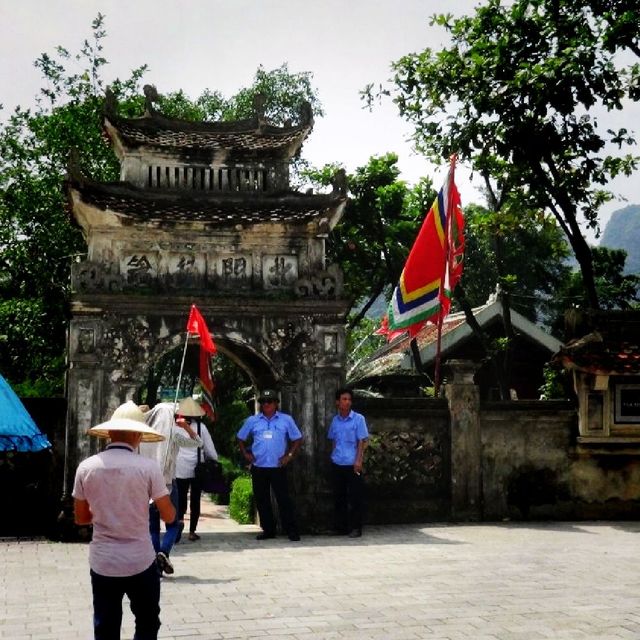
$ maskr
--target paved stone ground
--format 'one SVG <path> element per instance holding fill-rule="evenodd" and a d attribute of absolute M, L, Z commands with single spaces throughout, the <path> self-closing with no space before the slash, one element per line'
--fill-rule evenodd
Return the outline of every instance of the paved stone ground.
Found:
<path fill-rule="evenodd" d="M 166 640 L 273 639 L 387 639 L 474 640 L 599 639 L 640 638 L 640 522 L 393 526 L 368 528 L 363 539 L 305 537 L 297 544 L 285 539 L 256 542 L 256 527 L 235 525 L 221 510 L 208 507 L 200 526 L 201 541 L 179 543 L 172 556 L 177 572 L 162 582 L 160 637 Z M 88 640 L 91 636 L 91 600 L 86 545 L 29 541 L 1 540 L 0 545 L 0 640 Z M 132 638 L 132 616 L 126 609 L 123 638 Z"/>

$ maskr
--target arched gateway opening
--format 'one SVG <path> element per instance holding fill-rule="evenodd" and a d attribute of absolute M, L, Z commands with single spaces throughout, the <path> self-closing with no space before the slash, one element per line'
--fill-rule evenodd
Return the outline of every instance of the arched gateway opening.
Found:
<path fill-rule="evenodd" d="M 311 509 L 323 484 L 319 466 L 324 463 L 326 426 L 334 407 L 333 393 L 344 377 L 344 324 L 347 302 L 342 297 L 342 276 L 339 267 L 325 264 L 325 236 L 340 219 L 346 200 L 345 185 L 338 179 L 332 194 L 318 195 L 296 193 L 289 187 L 289 165 L 314 125 L 309 105 L 302 106 L 299 124 L 281 127 L 269 125 L 257 100 L 255 117 L 242 122 L 195 123 L 166 118 L 156 112 L 150 99 L 143 117 L 130 119 L 119 116 L 113 96 L 106 95 L 104 127 L 121 162 L 121 181 L 114 183 L 96 183 L 72 170 L 67 185 L 71 210 L 88 243 L 87 259 L 72 268 L 72 316 L 69 335 L 68 411 L 65 489 L 68 494 L 78 462 L 95 451 L 97 444 L 85 435 L 86 429 L 108 417 L 118 404 L 134 397 L 151 364 L 168 351 L 183 346 L 190 307 L 195 303 L 204 317 L 220 351 L 239 365 L 255 388 L 270 386 L 280 390 L 283 410 L 294 415 L 305 436 L 305 446 L 293 474 L 303 517 L 311 524 Z"/>

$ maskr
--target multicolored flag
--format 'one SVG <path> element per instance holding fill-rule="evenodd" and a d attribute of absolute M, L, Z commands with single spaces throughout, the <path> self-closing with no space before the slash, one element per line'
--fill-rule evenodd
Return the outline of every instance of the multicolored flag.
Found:
<path fill-rule="evenodd" d="M 455 158 L 452 158 L 449 173 L 445 182 L 427 215 L 411 250 L 388 308 L 388 326 L 390 331 L 404 329 L 413 337 L 428 320 L 436 324 L 449 313 L 452 293 L 462 274 L 464 250 L 464 220 L 459 193 L 454 182 Z"/>
<path fill-rule="evenodd" d="M 215 418 L 213 398 L 214 384 L 213 378 L 210 366 L 210 357 L 216 353 L 217 351 L 214 341 L 201 314 L 195 305 L 192 305 L 187 325 L 187 332 L 198 336 L 200 341 L 199 368 L 199 377 L 204 399 L 203 409 L 211 419 Z"/>

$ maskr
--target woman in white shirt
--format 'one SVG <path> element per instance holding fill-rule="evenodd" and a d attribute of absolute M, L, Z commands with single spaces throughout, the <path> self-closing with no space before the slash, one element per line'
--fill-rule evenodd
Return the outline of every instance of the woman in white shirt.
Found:
<path fill-rule="evenodd" d="M 218 456 L 210 434 L 206 426 L 200 420 L 205 413 L 201 406 L 190 396 L 180 401 L 178 413 L 187 420 L 192 428 L 200 437 L 203 443 L 201 447 L 193 448 L 180 447 L 177 458 L 175 475 L 179 494 L 179 511 L 178 515 L 181 525 L 181 531 L 184 526 L 184 520 L 187 504 L 187 496 L 190 492 L 189 499 L 190 522 L 188 539 L 195 542 L 201 538 L 196 532 L 198 522 L 200 515 L 200 504 L 202 489 L 199 482 L 195 477 L 195 468 L 199 456 L 201 461 L 205 459 L 217 460 Z"/>

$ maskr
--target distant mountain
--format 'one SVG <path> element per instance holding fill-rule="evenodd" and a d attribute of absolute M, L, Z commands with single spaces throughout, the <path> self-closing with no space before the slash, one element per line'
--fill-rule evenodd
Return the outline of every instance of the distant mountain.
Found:
<path fill-rule="evenodd" d="M 625 265 L 625 273 L 640 275 L 640 205 L 630 205 L 614 212 L 606 225 L 600 240 L 599 246 L 615 249 L 623 249 L 628 253 Z"/>

